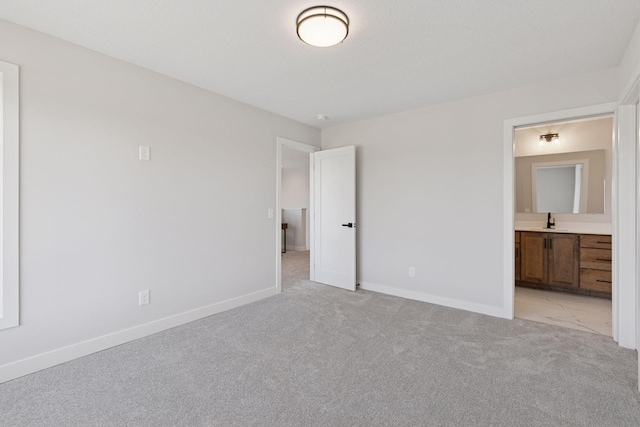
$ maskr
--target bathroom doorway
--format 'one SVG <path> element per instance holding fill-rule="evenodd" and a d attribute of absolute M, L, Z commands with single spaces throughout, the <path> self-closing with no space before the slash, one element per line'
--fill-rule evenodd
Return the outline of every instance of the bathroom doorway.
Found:
<path fill-rule="evenodd" d="M 612 187 L 614 114 L 610 112 L 573 118 L 565 118 L 515 126 L 513 133 L 514 220 L 513 238 L 514 242 L 514 317 L 613 337 L 613 315 L 612 300 L 614 288 L 612 274 Z"/>

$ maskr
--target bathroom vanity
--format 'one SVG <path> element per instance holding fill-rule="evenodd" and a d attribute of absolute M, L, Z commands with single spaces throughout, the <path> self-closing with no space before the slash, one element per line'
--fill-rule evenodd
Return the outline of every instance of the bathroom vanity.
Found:
<path fill-rule="evenodd" d="M 515 230 L 515 284 L 520 286 L 561 291 L 611 298 L 612 275 L 611 270 L 611 235 L 574 233 L 568 230 L 540 229 Z"/>

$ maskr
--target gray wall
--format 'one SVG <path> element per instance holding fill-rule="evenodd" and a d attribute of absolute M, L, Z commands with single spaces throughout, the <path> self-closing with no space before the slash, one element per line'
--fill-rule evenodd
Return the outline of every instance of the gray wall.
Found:
<path fill-rule="evenodd" d="M 275 287 L 275 222 L 267 217 L 267 210 L 275 207 L 276 135 L 319 146 L 320 134 L 318 130 L 42 34 L 0 20 L 0 59 L 21 65 L 21 190 L 20 215 L 21 327 L 0 331 L 0 365 L 251 293 Z M 138 308 L 138 290 L 151 289 L 151 305 Z M 138 161 L 138 145 L 151 146 L 151 162 Z"/>
<path fill-rule="evenodd" d="M 486 313 L 503 314 L 504 279 L 504 204 L 503 197 L 505 161 L 513 161 L 504 157 L 504 121 L 511 118 L 615 101 L 617 94 L 617 69 L 563 79 L 415 110 L 322 130 L 322 149 L 351 145 L 357 146 L 358 212 L 358 276 L 361 286 Z M 408 277 L 408 266 L 416 267 L 416 278 Z"/>

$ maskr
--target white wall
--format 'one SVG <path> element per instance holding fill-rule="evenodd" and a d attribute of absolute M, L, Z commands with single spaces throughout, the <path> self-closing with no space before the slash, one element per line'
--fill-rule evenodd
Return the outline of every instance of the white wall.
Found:
<path fill-rule="evenodd" d="M 310 246 L 309 238 L 310 236 L 310 224 L 309 217 L 310 213 L 309 209 L 310 203 L 310 176 L 309 167 L 307 163 L 306 167 L 290 168 L 282 168 L 282 185 L 281 202 L 283 209 L 293 209 L 302 208 L 306 209 L 305 214 L 305 241 L 303 245 L 307 250 Z"/>
<path fill-rule="evenodd" d="M 503 128 L 505 119 L 615 101 L 618 88 L 617 69 L 603 71 L 515 89 L 322 130 L 322 149 L 351 145 L 357 146 L 358 189 L 358 279 L 362 287 L 499 316 L 508 316 L 503 305 L 503 167 Z M 416 267 L 416 278 L 408 277 L 408 266 Z"/>
<path fill-rule="evenodd" d="M 514 157 L 543 155 L 603 149 L 609 151 L 609 157 L 612 149 L 613 123 L 613 116 L 585 120 L 579 120 L 575 122 L 543 125 L 515 130 Z M 539 135 L 547 133 L 559 133 L 560 142 L 556 144 L 547 143 L 541 146 L 539 144 Z"/>
<path fill-rule="evenodd" d="M 282 209 L 282 222 L 287 223 L 288 227 L 286 231 L 286 251 L 305 251 L 309 249 L 307 242 L 307 223 L 308 213 L 307 209 L 301 208 L 294 208 L 292 209 Z"/>
<path fill-rule="evenodd" d="M 283 208 L 309 208 L 309 199 L 310 183 L 309 168 L 289 169 L 282 169 L 282 199 L 281 203 Z"/>
<path fill-rule="evenodd" d="M 268 208 L 275 208 L 276 135 L 319 146 L 320 134 L 318 130 L 36 32 L 0 20 L 0 40 L 11 41 L 0 45 L 0 59 L 21 65 L 21 200 L 20 205 L 21 327 L 0 331 L 0 382 L 21 369 L 15 365 L 1 366 L 80 342 L 261 291 L 275 292 L 275 222 L 266 218 Z M 138 290 L 151 289 L 151 305 L 138 307 Z M 151 146 L 151 162 L 138 161 L 138 145 Z M 43 367 L 36 362 L 28 369 Z"/>
<path fill-rule="evenodd" d="M 619 85 L 619 100 L 622 100 L 627 93 L 631 86 L 640 74 L 640 22 L 639 22 L 626 50 L 622 61 L 619 67 Z"/>

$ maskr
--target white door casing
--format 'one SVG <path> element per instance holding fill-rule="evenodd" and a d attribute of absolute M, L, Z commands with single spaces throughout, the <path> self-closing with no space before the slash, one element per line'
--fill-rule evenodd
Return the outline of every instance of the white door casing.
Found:
<path fill-rule="evenodd" d="M 0 194 L 1 198 L 0 209 L 0 330 L 20 325 L 19 278 L 19 109 L 19 66 L 0 61 Z"/>
<path fill-rule="evenodd" d="M 636 121 L 634 129 L 636 130 L 636 213 L 636 224 L 640 224 L 640 152 L 640 102 L 637 101 L 635 105 Z M 636 312 L 636 350 L 640 344 L 640 290 L 638 281 L 640 277 L 640 264 L 636 262 Z M 640 254 L 640 231 L 637 227 L 636 232 L 636 254 Z M 640 358 L 638 358 L 638 389 L 640 392 Z M 640 89 L 636 89 L 636 93 L 638 93 Z"/>
<path fill-rule="evenodd" d="M 349 290 L 356 291 L 356 211 L 355 146 L 348 146 L 311 153 L 313 170 L 312 219 L 313 238 L 311 252 L 313 281 Z"/>

